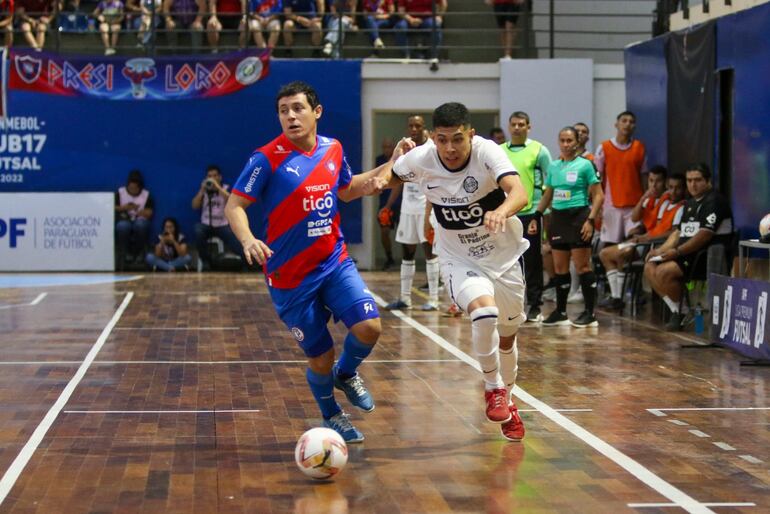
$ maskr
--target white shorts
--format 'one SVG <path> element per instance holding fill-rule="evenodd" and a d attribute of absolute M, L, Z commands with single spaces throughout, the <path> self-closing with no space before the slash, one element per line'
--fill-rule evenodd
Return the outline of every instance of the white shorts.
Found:
<path fill-rule="evenodd" d="M 520 262 L 518 262 L 494 281 L 484 271 L 471 263 L 446 262 L 442 263 L 441 270 L 445 282 L 448 286 L 451 298 L 463 311 L 467 312 L 468 305 L 479 296 L 486 295 L 493 296 L 499 311 L 498 324 L 498 330 L 501 336 L 509 336 L 515 334 L 518 328 L 525 320 L 524 309 L 525 283 Z"/>
<path fill-rule="evenodd" d="M 626 235 L 635 227 L 640 223 L 631 221 L 631 216 L 633 209 L 632 207 L 624 208 L 618 208 L 605 203 L 603 207 L 602 226 L 600 236 L 600 240 L 605 243 L 619 243 L 627 239 Z"/>
<path fill-rule="evenodd" d="M 406 214 L 402 213 L 399 222 L 395 239 L 397 243 L 415 245 L 426 242 L 427 240 L 424 234 L 424 214 Z"/>

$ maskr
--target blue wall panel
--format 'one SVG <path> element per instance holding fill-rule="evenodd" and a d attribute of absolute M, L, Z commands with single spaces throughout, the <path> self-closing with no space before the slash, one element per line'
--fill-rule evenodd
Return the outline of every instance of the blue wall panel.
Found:
<path fill-rule="evenodd" d="M 280 86 L 293 80 L 305 80 L 317 88 L 324 110 L 318 133 L 340 139 L 353 170 L 360 171 L 362 146 L 361 113 L 361 61 L 272 61 L 269 75 L 261 81 L 237 93 L 216 98 L 172 101 L 119 101 L 79 98 L 15 91 L 9 91 L 8 105 L 9 117 L 34 117 L 39 130 L 16 128 L 1 131 L 0 175 L 23 180 L 19 182 L 0 181 L 0 191 L 114 191 L 123 184 L 129 171 L 136 168 L 143 172 L 147 187 L 155 198 L 154 226 L 157 231 L 164 216 L 177 216 L 189 238 L 193 235 L 192 227 L 201 215 L 191 209 L 190 202 L 204 176 L 206 164 L 220 164 L 227 183 L 233 184 L 252 151 L 280 134 L 274 99 Z M 360 242 L 362 238 L 361 200 L 342 206 L 343 229 L 348 242 Z M 1 161 L 9 156 L 30 159 L 26 162 L 39 169 L 13 170 L 13 163 Z M 9 149 L 7 138 L 11 135 L 24 138 L 20 148 Z M 259 209 L 252 208 L 252 222 L 260 223 Z"/>
<path fill-rule="evenodd" d="M 648 160 L 650 165 L 660 164 L 667 165 L 667 74 L 664 36 L 628 47 L 625 53 L 627 107 L 637 115 L 637 129 L 636 136 L 645 144 L 648 151 Z"/>
<path fill-rule="evenodd" d="M 762 216 L 770 211 L 770 37 L 770 3 L 723 18 L 717 22 L 717 68 L 733 68 L 735 77 L 733 150 L 733 195 L 732 202 L 737 226 L 744 236 L 756 237 L 758 224 Z"/>

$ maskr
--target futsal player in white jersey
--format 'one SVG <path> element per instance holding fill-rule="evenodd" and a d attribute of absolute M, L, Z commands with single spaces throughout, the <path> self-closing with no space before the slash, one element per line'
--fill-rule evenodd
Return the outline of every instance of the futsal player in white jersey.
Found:
<path fill-rule="evenodd" d="M 427 241 L 423 229 L 425 217 L 426 204 L 425 195 L 415 184 L 406 183 L 392 191 L 384 209 L 394 204 L 398 194 L 402 193 L 399 221 L 396 234 L 396 242 L 401 243 L 403 255 L 400 272 L 400 297 L 386 306 L 388 310 L 411 308 L 411 291 L 416 270 L 415 253 L 418 245 L 422 245 L 426 260 L 426 272 L 428 283 L 429 301 L 422 306 L 420 310 L 429 311 L 438 310 L 439 271 L 439 261 L 432 251 L 432 244 Z M 418 115 L 409 116 L 407 126 L 410 137 L 416 146 L 422 145 L 427 139 L 424 118 Z"/>
<path fill-rule="evenodd" d="M 514 167 L 501 148 L 491 141 L 475 135 L 467 108 L 459 103 L 446 103 L 434 110 L 432 139 L 398 159 L 391 172 L 384 173 L 381 178 L 391 186 L 401 181 L 417 185 L 432 205 L 437 219 L 435 232 L 442 274 L 453 300 L 469 315 L 472 325 L 472 347 L 484 374 L 486 410 L 487 420 L 500 424 L 503 436 L 515 442 L 523 438 L 525 430 L 511 394 L 516 379 L 518 354 L 516 334 L 525 317 L 523 308 L 525 287 L 519 259 L 528 246 L 521 223 L 514 214 L 527 205 L 527 194 Z"/>

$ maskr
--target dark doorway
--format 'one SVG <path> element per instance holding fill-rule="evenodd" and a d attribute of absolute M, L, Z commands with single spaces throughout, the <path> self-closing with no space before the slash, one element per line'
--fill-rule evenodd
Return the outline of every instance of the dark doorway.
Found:
<path fill-rule="evenodd" d="M 717 184 L 720 191 L 726 198 L 732 198 L 733 138 L 734 104 L 734 69 L 723 69 L 717 71 L 718 105 L 717 150 L 716 161 L 717 165 L 716 174 Z"/>

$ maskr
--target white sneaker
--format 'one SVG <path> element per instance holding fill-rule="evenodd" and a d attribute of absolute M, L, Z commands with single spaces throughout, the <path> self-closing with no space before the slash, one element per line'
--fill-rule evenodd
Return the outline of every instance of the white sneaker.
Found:
<path fill-rule="evenodd" d="M 113 48 L 107 48 L 105 51 L 105 56 L 110 56 L 115 54 L 116 52 L 117 51 Z"/>
<path fill-rule="evenodd" d="M 375 49 L 381 49 L 385 48 L 384 42 L 379 37 L 374 40 L 373 45 Z"/>
<path fill-rule="evenodd" d="M 326 56 L 331 56 L 333 49 L 332 43 L 328 42 L 323 46 L 322 53 Z"/>
<path fill-rule="evenodd" d="M 584 302 L 584 298 L 582 293 L 583 292 L 579 290 L 569 295 L 568 298 L 567 303 L 582 303 Z"/>

